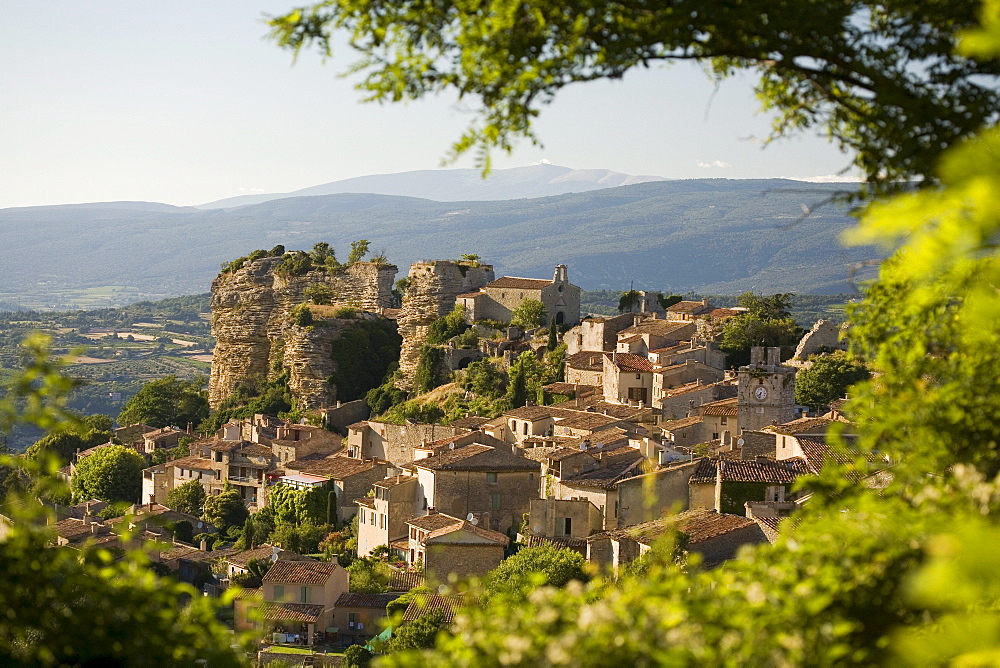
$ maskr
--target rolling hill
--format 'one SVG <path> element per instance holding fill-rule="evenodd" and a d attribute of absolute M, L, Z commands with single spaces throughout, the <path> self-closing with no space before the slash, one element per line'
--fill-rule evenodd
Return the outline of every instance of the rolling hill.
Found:
<path fill-rule="evenodd" d="M 827 204 L 803 217 L 803 210 L 824 202 L 849 184 L 814 184 L 783 180 L 697 180 L 651 182 L 534 199 L 454 202 L 375 194 L 336 194 L 293 197 L 224 209 L 202 209 L 147 203 L 119 203 L 0 209 L 0 307 L 71 308 L 130 303 L 142 299 L 206 292 L 222 262 L 281 243 L 290 249 L 307 249 L 320 240 L 332 243 L 344 260 L 351 241 L 366 237 L 375 253 L 381 251 L 405 273 L 412 261 L 476 253 L 495 265 L 497 274 L 548 277 L 556 263 L 568 264 L 571 281 L 587 289 L 628 287 L 731 294 L 746 290 L 833 293 L 849 291 L 853 266 L 877 256 L 872 248 L 843 249 L 838 235 L 853 222 L 842 206 Z"/>

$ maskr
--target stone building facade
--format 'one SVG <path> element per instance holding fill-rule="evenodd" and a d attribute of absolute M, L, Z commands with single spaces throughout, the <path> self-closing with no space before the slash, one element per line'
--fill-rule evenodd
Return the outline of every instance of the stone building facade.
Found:
<path fill-rule="evenodd" d="M 503 277 L 485 285 L 481 290 L 458 295 L 455 301 L 456 305 L 464 307 L 468 321 L 485 319 L 510 322 L 513 311 L 526 299 L 538 300 L 544 305 L 547 316 L 559 325 L 576 325 L 580 320 L 580 302 L 581 288 L 568 282 L 567 265 L 557 265 L 552 280 L 512 277 Z"/>
<path fill-rule="evenodd" d="M 770 425 L 787 423 L 795 419 L 795 369 L 781 364 L 781 347 L 767 348 L 765 357 L 765 348 L 755 347 L 751 350 L 751 360 L 749 365 L 742 367 L 738 370 L 738 423 L 741 429 L 758 431 Z"/>

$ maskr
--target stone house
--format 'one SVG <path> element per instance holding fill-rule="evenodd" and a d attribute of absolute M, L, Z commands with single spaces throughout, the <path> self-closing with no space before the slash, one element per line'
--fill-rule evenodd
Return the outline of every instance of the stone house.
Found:
<path fill-rule="evenodd" d="M 678 322 L 653 318 L 647 318 L 641 320 L 634 325 L 619 332 L 615 350 L 619 352 L 627 352 L 646 357 L 651 351 L 680 345 L 684 342 L 690 342 L 697 332 L 696 323 Z"/>
<path fill-rule="evenodd" d="M 603 530 L 603 513 L 590 499 L 559 499 L 541 498 L 531 500 L 529 513 L 528 528 L 529 536 L 563 539 L 576 539 L 585 538 L 597 531 Z"/>
<path fill-rule="evenodd" d="M 588 562 L 604 566 L 609 565 L 616 571 L 649 551 L 657 540 L 673 531 L 682 533 L 686 552 L 700 555 L 704 567 L 711 568 L 733 558 L 742 546 L 768 542 L 767 537 L 757 522 L 744 516 L 720 513 L 704 509 L 692 509 L 678 514 L 592 536 L 588 540 Z"/>
<path fill-rule="evenodd" d="M 762 458 L 752 461 L 705 457 L 698 460 L 698 466 L 689 481 L 689 507 L 714 509 L 718 512 L 744 514 L 746 502 L 782 502 L 792 500 L 792 487 L 798 476 L 811 473 L 803 459 L 792 459 L 779 462 Z"/>
<path fill-rule="evenodd" d="M 528 512 L 530 499 L 538 495 L 541 465 L 510 450 L 476 444 L 472 444 L 413 462 L 408 468 L 415 472 L 418 483 L 413 515 L 418 516 L 435 509 L 448 512 L 460 517 L 466 517 L 471 513 L 484 513 L 489 515 L 489 529 L 502 532 L 515 531 L 521 522 L 522 515 Z"/>
<path fill-rule="evenodd" d="M 347 456 L 359 459 L 373 459 L 384 460 L 399 466 L 415 460 L 415 448 L 427 443 L 470 433 L 469 429 L 457 427 L 431 424 L 411 423 L 399 425 L 369 420 L 348 425 Z"/>
<path fill-rule="evenodd" d="M 265 632 L 280 629 L 288 633 L 300 633 L 308 639 L 308 644 L 312 645 L 315 632 L 323 631 L 332 626 L 335 603 L 349 589 L 349 577 L 347 571 L 336 563 L 279 560 L 272 564 L 263 579 L 259 599 L 237 599 L 234 622 L 237 631 L 259 628 L 262 620 Z"/>
<path fill-rule="evenodd" d="M 690 301 L 686 300 L 678 302 L 666 308 L 666 319 L 670 321 L 679 322 L 693 322 L 697 317 L 706 315 L 714 309 L 707 298 L 700 301 Z"/>
<path fill-rule="evenodd" d="M 672 388 L 663 388 L 659 396 L 654 396 L 652 407 L 665 419 L 670 420 L 685 417 L 702 404 L 737 396 L 737 387 L 729 380 L 707 384 L 698 379 L 697 381 Z"/>
<path fill-rule="evenodd" d="M 681 342 L 680 344 L 649 350 L 648 355 L 649 360 L 656 365 L 666 367 L 692 360 L 696 361 L 716 369 L 724 369 L 726 365 L 726 355 L 718 348 L 717 344 L 711 341 L 702 341 L 693 337 L 690 342 Z"/>
<path fill-rule="evenodd" d="M 652 380 L 652 396 L 654 404 L 666 396 L 668 390 L 696 383 L 708 385 L 721 381 L 727 376 L 723 369 L 710 366 L 693 359 L 688 359 L 668 366 L 659 366 L 655 367 Z"/>
<path fill-rule="evenodd" d="M 375 483 L 399 471 L 386 461 L 353 459 L 342 454 L 332 456 L 294 460 L 286 464 L 286 472 L 304 474 L 320 477 L 332 485 L 335 501 L 333 508 L 337 521 L 344 521 L 354 516 L 358 509 L 354 500 L 365 496 Z"/>
<path fill-rule="evenodd" d="M 405 522 L 415 516 L 418 482 L 416 476 L 404 475 L 397 475 L 375 482 L 372 487 L 374 494 L 357 499 L 358 515 L 357 553 L 359 557 L 367 557 L 375 548 L 383 545 L 403 549 L 400 545 L 394 544 L 406 540 L 407 530 Z"/>
<path fill-rule="evenodd" d="M 581 351 L 567 356 L 564 360 L 564 374 L 567 383 L 600 387 L 603 383 L 604 370 L 603 353 L 588 351 Z"/>
<path fill-rule="evenodd" d="M 654 368 L 646 358 L 636 354 L 626 353 L 604 353 L 602 364 L 603 368 L 602 383 L 604 400 L 613 403 L 648 406 L 652 396 Z"/>
<path fill-rule="evenodd" d="M 155 450 L 160 449 L 174 448 L 178 445 L 181 438 L 192 435 L 190 433 L 179 430 L 172 427 L 165 427 L 142 434 L 141 439 L 142 440 L 141 453 L 148 455 L 152 454 Z"/>
<path fill-rule="evenodd" d="M 453 574 L 461 578 L 476 575 L 483 575 L 500 564 L 509 540 L 506 535 L 480 527 L 474 523 L 441 513 L 434 512 L 406 522 L 409 528 L 406 560 L 412 567 L 422 562 L 426 578 L 445 581 Z"/>
<path fill-rule="evenodd" d="M 588 317 L 567 332 L 562 339 L 567 346 L 567 357 L 580 352 L 609 352 L 615 349 L 619 332 L 634 325 L 645 316 L 631 313 L 627 313 L 612 317 Z"/>
<path fill-rule="evenodd" d="M 400 594 L 388 593 L 382 594 L 347 592 L 340 595 L 335 604 L 332 624 L 337 630 L 337 640 L 340 645 L 365 644 L 381 631 L 386 615 L 386 606 L 400 596 Z"/>
<path fill-rule="evenodd" d="M 619 527 L 619 501 L 617 485 L 620 481 L 641 473 L 644 459 L 639 451 L 631 448 L 615 455 L 598 458 L 596 468 L 582 467 L 578 474 L 563 469 L 560 462 L 559 476 L 553 475 L 548 491 L 551 498 L 559 500 L 586 500 L 597 508 L 601 517 L 600 531 Z"/>
<path fill-rule="evenodd" d="M 666 422 L 661 425 L 661 432 L 668 441 L 675 445 L 690 446 L 719 440 L 723 445 L 730 445 L 739 435 L 737 398 L 733 397 L 713 402 L 705 403 L 694 410 L 694 414 L 687 417 Z"/>
<path fill-rule="evenodd" d="M 315 562 L 315 559 L 267 544 L 228 554 L 221 558 L 224 568 L 223 578 L 229 579 L 238 574 L 244 574 L 248 572 L 249 562 L 253 560 L 265 560 L 270 562 L 283 561 L 306 561 Z"/>
<path fill-rule="evenodd" d="M 511 277 L 502 277 L 487 284 L 477 292 L 459 294 L 456 298 L 456 306 L 464 307 L 467 320 L 491 320 L 510 322 L 514 310 L 526 299 L 540 301 L 544 306 L 548 318 L 555 321 L 557 325 L 574 325 L 580 321 L 580 300 L 581 288 L 568 282 L 567 266 L 559 264 L 555 269 L 552 280 Z"/>

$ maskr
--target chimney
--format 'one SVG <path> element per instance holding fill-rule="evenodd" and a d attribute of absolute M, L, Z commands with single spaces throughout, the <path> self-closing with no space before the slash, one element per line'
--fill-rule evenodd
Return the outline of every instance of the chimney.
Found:
<path fill-rule="evenodd" d="M 207 542 L 205 538 L 202 538 L 200 542 L 200 550 L 204 552 L 207 552 Z"/>
<path fill-rule="evenodd" d="M 90 525 L 91 529 L 92 535 L 97 535 L 98 522 L 95 522 Z"/>
<path fill-rule="evenodd" d="M 438 512 L 435 507 L 428 507 L 427 511 L 427 515 L 433 515 L 438 513 Z"/>
<path fill-rule="evenodd" d="M 194 431 L 193 428 L 193 424 L 192 422 L 188 422 L 186 431 L 188 435 L 193 435 Z"/>
<path fill-rule="evenodd" d="M 761 366 L 764 362 L 764 347 L 755 346 L 751 347 L 750 356 L 750 366 Z"/>

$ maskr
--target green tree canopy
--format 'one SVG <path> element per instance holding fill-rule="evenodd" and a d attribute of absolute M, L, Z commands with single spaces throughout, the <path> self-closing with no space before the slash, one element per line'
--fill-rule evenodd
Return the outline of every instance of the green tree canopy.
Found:
<path fill-rule="evenodd" d="M 362 239 L 351 243 L 351 249 L 348 258 L 348 264 L 353 264 L 362 261 L 369 251 L 369 241 L 366 239 Z"/>
<path fill-rule="evenodd" d="M 511 324 L 526 329 L 530 329 L 546 325 L 548 321 L 548 317 L 544 305 L 541 301 L 528 298 L 524 298 L 520 303 L 511 313 Z"/>
<path fill-rule="evenodd" d="M 110 502 L 121 501 L 132 503 L 139 502 L 142 488 L 142 471 L 145 467 L 145 459 L 133 450 L 124 446 L 113 444 L 98 449 L 78 462 L 72 480 L 72 489 L 75 497 L 79 499 L 98 499 Z"/>
<path fill-rule="evenodd" d="M 700 60 L 716 79 L 749 70 L 757 79 L 756 90 L 765 108 L 776 114 L 773 137 L 817 129 L 850 152 L 872 188 L 889 190 L 918 175 L 934 183 L 936 163 L 943 151 L 996 117 L 1000 99 L 996 86 L 1000 62 L 956 57 L 954 49 L 959 34 L 977 23 L 978 1 L 878 3 L 871 0 L 844 1 L 808 0 L 780 6 L 758 0 L 740 3 L 687 0 L 658 4 L 589 0 L 569 6 L 559 2 L 515 3 L 496 0 L 474 7 L 450 1 L 430 5 L 412 0 L 333 0 L 298 9 L 270 21 L 278 44 L 297 51 L 313 43 L 330 56 L 333 32 L 342 30 L 360 56 L 353 68 L 367 75 L 359 86 L 369 100 L 398 101 L 419 98 L 450 90 L 478 102 L 476 117 L 452 149 L 455 155 L 474 148 L 487 168 L 490 148 L 510 151 L 518 136 L 537 141 L 531 125 L 543 106 L 567 85 L 599 79 L 617 79 L 633 68 L 645 68 L 661 61 Z"/>
<path fill-rule="evenodd" d="M 204 488 L 199 480 L 191 480 L 176 487 L 168 492 L 166 499 L 167 506 L 178 511 L 199 517 L 202 515 L 206 495 Z"/>
<path fill-rule="evenodd" d="M 118 417 L 118 424 L 124 426 L 142 423 L 159 428 L 170 426 L 185 428 L 188 423 L 197 425 L 207 418 L 209 412 L 207 394 L 202 388 L 205 382 L 201 379 L 186 381 L 171 375 L 150 382 L 143 386 L 137 394 L 127 401 Z"/>
<path fill-rule="evenodd" d="M 619 300 L 618 307 L 619 314 L 620 313 L 632 312 L 638 304 L 641 296 L 638 290 L 630 290 L 629 291 L 623 292 Z"/>
<path fill-rule="evenodd" d="M 732 366 L 739 366 L 749 363 L 750 349 L 757 346 L 772 347 L 779 346 L 787 348 L 795 346 L 801 337 L 802 331 L 789 313 L 791 294 L 778 294 L 767 296 L 746 292 L 739 296 L 738 303 L 748 311 L 727 319 L 723 329 L 721 348 L 728 355 L 728 363 Z"/>
<path fill-rule="evenodd" d="M 524 592 L 537 586 L 546 585 L 563 588 L 571 579 L 585 582 L 589 579 L 585 569 L 586 562 L 581 553 L 565 548 L 547 544 L 533 547 L 524 547 L 512 556 L 505 559 L 486 576 L 486 588 L 489 593 L 508 592 Z"/>
<path fill-rule="evenodd" d="M 209 496 L 203 501 L 203 512 L 202 516 L 205 521 L 214 525 L 223 531 L 233 526 L 241 526 L 249 514 L 240 494 L 235 488 L 228 486 L 220 494 Z"/>
<path fill-rule="evenodd" d="M 443 344 L 453 337 L 463 333 L 470 327 L 465 318 L 465 308 L 458 304 L 453 310 L 444 316 L 433 321 L 428 328 L 427 339 L 427 343 L 432 344 Z"/>
<path fill-rule="evenodd" d="M 842 355 L 831 354 L 814 358 L 810 367 L 799 371 L 796 375 L 795 394 L 796 403 L 808 406 L 815 410 L 845 396 L 850 386 L 867 379 L 870 375 L 865 365 L 849 359 Z"/>

